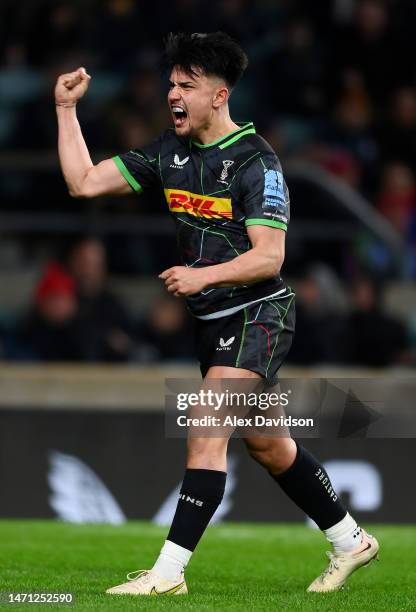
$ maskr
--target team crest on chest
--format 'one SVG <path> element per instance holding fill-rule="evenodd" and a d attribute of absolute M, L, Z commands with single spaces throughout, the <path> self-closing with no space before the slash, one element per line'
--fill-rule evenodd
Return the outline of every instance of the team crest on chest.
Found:
<path fill-rule="evenodd" d="M 226 184 L 226 180 L 228 177 L 228 171 L 230 167 L 234 164 L 234 161 L 230 160 L 223 160 L 223 169 L 220 176 L 220 180 L 219 178 L 218 181 Z"/>

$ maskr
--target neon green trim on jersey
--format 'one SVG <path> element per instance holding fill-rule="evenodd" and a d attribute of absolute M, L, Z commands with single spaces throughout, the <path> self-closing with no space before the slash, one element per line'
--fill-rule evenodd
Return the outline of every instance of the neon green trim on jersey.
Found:
<path fill-rule="evenodd" d="M 140 193 L 144 190 L 142 187 L 129 171 L 119 156 L 116 156 L 112 158 L 120 172 L 135 192 Z"/>
<path fill-rule="evenodd" d="M 255 127 L 252 122 L 250 122 L 222 137 L 210 143 L 202 144 L 192 140 L 191 143 L 200 148 L 208 148 L 212 146 L 219 145 L 219 143 L 224 143 L 220 147 L 221 149 L 226 147 L 227 143 L 223 141 L 234 136 L 233 142 L 239 138 L 247 133 L 256 133 Z M 252 131 L 248 131 L 249 128 Z"/>
<path fill-rule="evenodd" d="M 220 149 L 224 149 L 234 143 L 242 137 L 249 134 L 253 134 L 257 133 L 254 127 L 252 127 L 240 133 L 238 133 L 233 137 L 219 146 Z"/>
<path fill-rule="evenodd" d="M 287 231 L 287 226 L 286 224 L 282 222 L 265 219 L 259 219 L 255 218 L 253 219 L 247 219 L 245 222 L 245 226 L 256 225 L 261 225 L 268 226 L 281 229 L 285 231 Z"/>

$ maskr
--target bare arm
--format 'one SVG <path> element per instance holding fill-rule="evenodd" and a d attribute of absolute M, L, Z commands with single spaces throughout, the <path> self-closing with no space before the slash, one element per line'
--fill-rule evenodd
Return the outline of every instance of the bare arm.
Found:
<path fill-rule="evenodd" d="M 93 164 L 76 115 L 76 105 L 86 92 L 91 78 L 82 67 L 76 71 L 62 75 L 58 79 L 55 89 L 55 96 L 58 124 L 58 148 L 61 167 L 70 193 L 74 197 L 93 197 L 108 194 L 122 195 L 131 193 L 131 188 L 119 171 L 113 160 L 109 159 L 103 161 L 96 165 Z"/>
<path fill-rule="evenodd" d="M 159 277 L 163 279 L 169 292 L 173 293 L 177 296 L 191 295 L 210 287 L 224 287 L 261 281 L 276 276 L 279 272 L 284 260 L 285 248 L 285 231 L 278 229 L 260 225 L 252 225 L 246 229 L 253 248 L 228 262 L 196 269 L 176 266 L 165 271 Z"/>
<path fill-rule="evenodd" d="M 260 225 L 254 225 L 247 227 L 248 235 L 253 248 L 228 262 L 203 268 L 207 281 L 206 287 L 227 287 L 265 280 L 274 277 L 279 273 L 284 260 L 285 250 L 285 234 L 283 230 Z"/>

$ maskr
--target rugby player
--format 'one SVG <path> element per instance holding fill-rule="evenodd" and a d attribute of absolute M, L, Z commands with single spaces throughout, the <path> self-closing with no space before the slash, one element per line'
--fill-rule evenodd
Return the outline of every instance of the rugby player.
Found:
<path fill-rule="evenodd" d="M 178 242 L 183 264 L 164 271 L 160 276 L 171 294 L 186 298 L 188 307 L 197 322 L 197 344 L 202 375 L 205 380 L 239 378 L 273 380 L 290 347 L 295 323 L 294 294 L 279 276 L 285 253 L 285 234 L 289 221 L 289 196 L 278 158 L 267 142 L 257 134 L 253 123 L 238 124 L 230 118 L 228 100 L 247 65 L 246 54 L 227 34 L 217 32 L 205 34 L 170 34 L 166 44 L 166 56 L 170 74 L 168 102 L 174 125 L 148 146 L 93 164 L 76 116 L 76 105 L 86 92 L 91 78 L 83 68 L 59 77 L 54 91 L 59 128 L 59 155 L 63 173 L 71 196 L 85 198 L 106 195 L 138 194 L 155 186 L 160 188 L 176 223 Z M 379 546 L 376 540 L 359 527 L 336 494 L 322 465 L 306 449 L 289 437 L 248 437 L 245 441 L 248 452 L 271 476 L 296 505 L 315 521 L 333 547 L 328 568 L 309 585 L 308 592 L 326 592 L 340 589 L 353 571 L 376 558 Z M 142 595 L 187 593 L 184 571 L 196 546 L 222 499 L 226 480 L 227 438 L 189 438 L 187 465 L 176 511 L 168 536 L 152 569 L 133 573 L 127 582 L 109 589 L 106 593 Z"/>

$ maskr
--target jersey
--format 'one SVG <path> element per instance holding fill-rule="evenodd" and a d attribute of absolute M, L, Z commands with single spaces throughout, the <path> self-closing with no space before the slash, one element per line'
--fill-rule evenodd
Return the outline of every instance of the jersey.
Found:
<path fill-rule="evenodd" d="M 288 191 L 277 156 L 267 142 L 257 134 L 252 122 L 216 141 L 205 145 L 194 142 L 191 138 L 178 137 L 173 129 L 168 129 L 149 146 L 124 153 L 113 158 L 117 166 L 134 191 L 138 193 L 150 188 L 160 187 L 167 206 L 175 221 L 178 245 L 183 265 L 196 268 L 227 262 L 252 248 L 246 229 L 252 225 L 265 225 L 286 231 L 290 217 L 290 204 Z M 186 298 L 190 313 L 201 319 L 211 319 L 229 315 L 251 304 L 270 298 L 285 297 L 287 291 L 279 275 L 270 279 L 228 288 L 212 287 Z"/>

